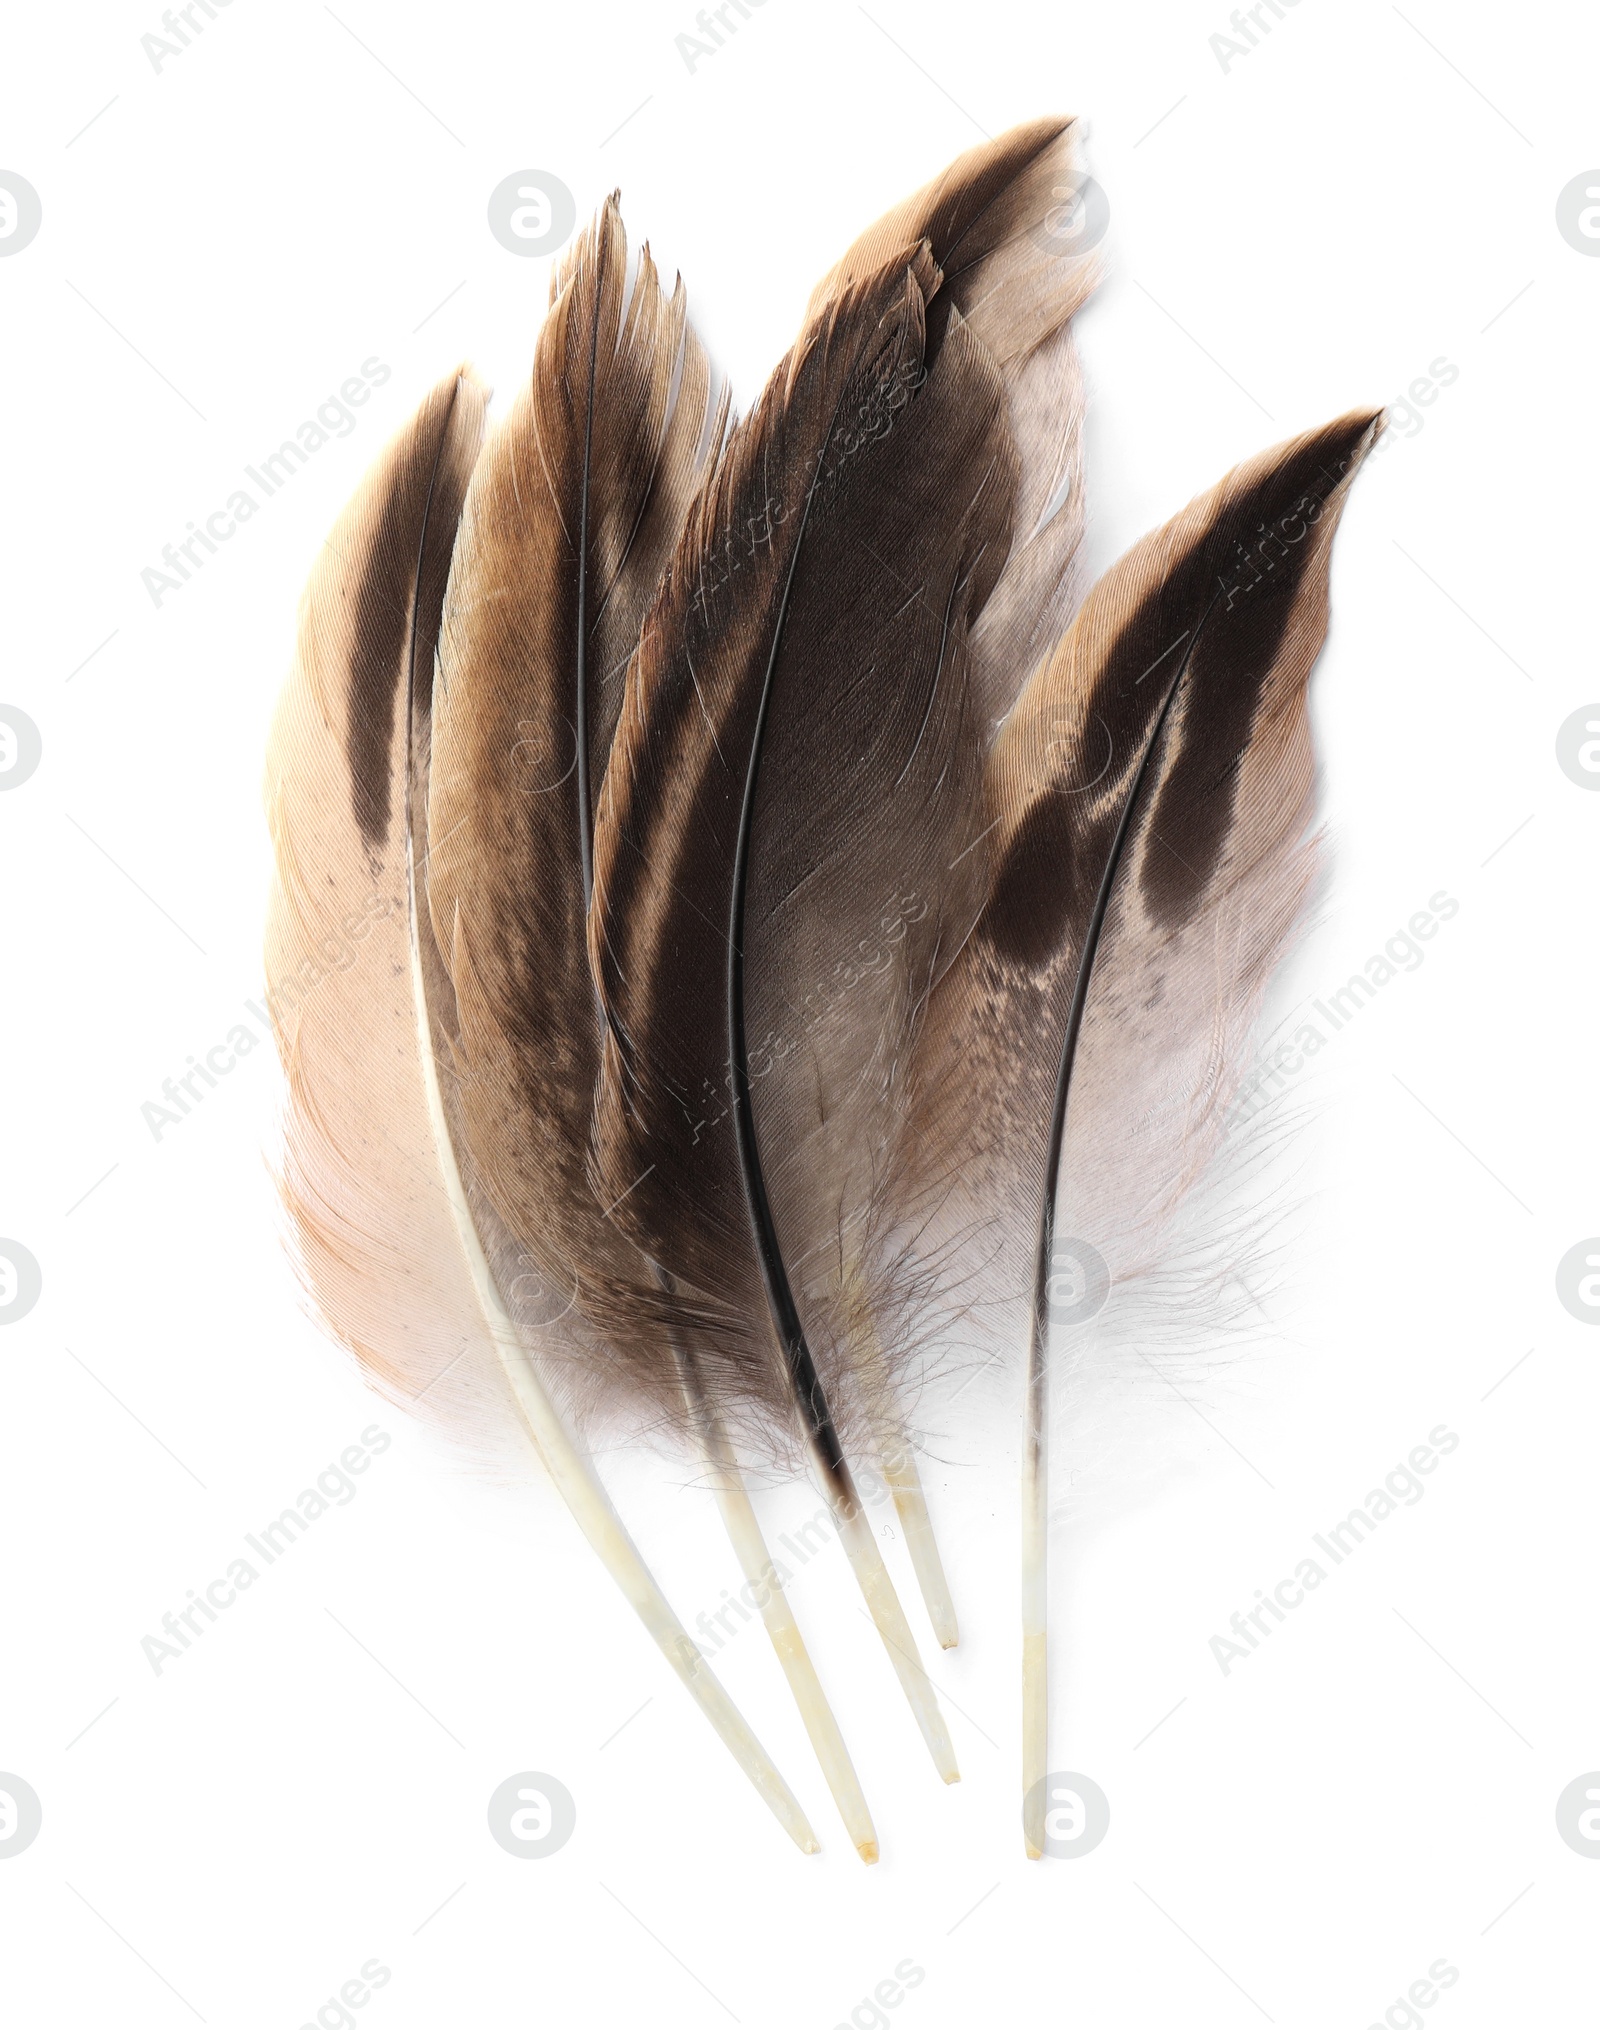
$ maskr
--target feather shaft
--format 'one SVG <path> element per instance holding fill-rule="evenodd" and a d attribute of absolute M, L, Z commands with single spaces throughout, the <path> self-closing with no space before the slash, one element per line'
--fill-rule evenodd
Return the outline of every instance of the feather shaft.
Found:
<path fill-rule="evenodd" d="M 855 1372 L 869 1404 L 870 1424 L 881 1469 L 902 1525 L 926 1611 L 941 1649 L 957 1647 L 960 1630 L 910 1439 L 898 1414 L 883 1347 L 877 1332 L 867 1288 L 857 1265 L 845 1274 L 849 1321 L 849 1343 Z"/>
<path fill-rule="evenodd" d="M 1048 1771 L 1048 1571 L 1049 1493 L 1048 1420 L 1049 1287 L 1068 1092 L 1101 933 L 1132 816 L 1168 713 L 1188 663 L 1187 653 L 1170 683 L 1126 799 L 1101 878 L 1077 970 L 1055 1086 L 1032 1288 L 1022 1458 L 1023 1769 L 1024 1837 L 1029 1859 L 1043 1854 L 1045 1807 L 1044 1781 Z"/>
<path fill-rule="evenodd" d="M 852 1842 L 865 1863 L 879 1860 L 878 1840 L 866 1801 L 836 1719 L 827 1700 L 762 1531 L 726 1427 L 710 1401 L 690 1350 L 680 1347 L 679 1359 L 685 1393 L 711 1474 L 723 1522 L 795 1700 L 820 1765 Z"/>
<path fill-rule="evenodd" d="M 885 1421 L 879 1423 L 879 1452 L 885 1478 L 906 1536 L 907 1545 L 928 1615 L 941 1649 L 954 1649 L 959 1643 L 958 1621 L 916 1462 L 908 1437 L 898 1425 Z"/>

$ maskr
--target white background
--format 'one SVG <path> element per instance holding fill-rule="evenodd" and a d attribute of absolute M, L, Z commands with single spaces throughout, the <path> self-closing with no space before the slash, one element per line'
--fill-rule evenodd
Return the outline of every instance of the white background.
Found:
<path fill-rule="evenodd" d="M 1588 1990 L 1599 1867 L 1557 1837 L 1556 1795 L 1600 1761 L 1593 1571 L 1600 1336 L 1557 1303 L 1556 1261 L 1597 1229 L 1593 871 L 1600 803 L 1557 768 L 1557 727 L 1594 698 L 1595 261 L 1557 234 L 1557 192 L 1599 160 L 1600 25 L 1583 9 L 1302 0 L 1224 70 L 1222 2 L 1105 7 L 768 1 L 690 73 L 688 2 L 551 8 L 235 0 L 158 73 L 142 49 L 155 1 L 18 10 L 7 25 L 0 160 L 42 193 L 43 231 L 0 270 L 5 379 L 3 701 L 38 722 L 43 764 L 0 802 L 4 866 L 5 1234 L 42 1262 L 43 1298 L 0 1335 L 1 1761 L 41 1795 L 42 1835 L 0 1868 L 0 1997 L 18 2025 L 297 2029 L 373 1957 L 392 1975 L 353 2019 L 378 2030 L 475 2024 L 845 2025 L 1404 2026 L 1397 1999 L 1441 1957 L 1460 1975 L 1417 2019 L 1449 2029 L 1570 2019 Z M 268 1174 L 277 1071 L 260 1047 L 158 1142 L 140 1108 L 230 1031 L 256 994 L 267 863 L 259 762 L 305 572 L 359 473 L 436 377 L 468 357 L 506 394 L 526 370 L 552 264 L 509 255 L 485 228 L 487 192 L 524 167 L 564 179 L 584 216 L 617 183 L 746 405 L 791 337 L 811 283 L 862 224 L 985 132 L 1049 110 L 1081 113 L 1111 210 L 1107 281 L 1083 320 L 1095 568 L 1253 450 L 1359 403 L 1397 398 L 1440 357 L 1460 373 L 1358 480 L 1335 550 L 1333 632 L 1314 681 L 1333 872 L 1317 923 L 1275 997 L 1275 1016 L 1340 984 L 1440 888 L 1460 912 L 1297 1081 L 1288 1113 L 1293 1241 L 1233 1357 L 1086 1388 L 1057 1463 L 1055 1762 L 1093 1775 L 1112 1801 L 1109 1837 L 1081 1860 L 1026 1864 L 1018 1839 L 1015 1407 L 946 1423 L 929 1482 L 965 1639 L 936 1663 L 966 1781 L 938 1786 L 835 1548 L 800 1574 L 796 1597 L 875 1808 L 885 1859 L 865 1872 L 842 1836 L 764 1637 L 745 1631 L 716 1664 L 810 1810 L 826 1852 L 804 1860 L 769 1820 L 545 1492 L 490 1501 L 364 1391 L 299 1307 Z M 372 1422 L 394 1437 L 358 1487 L 159 1677 L 140 1644 Z M 154 606 L 139 576 L 370 356 L 389 383 L 192 581 Z M 1461 1442 L 1400 1512 L 1226 1677 L 1209 1643 L 1440 1423 Z M 688 1619 L 734 1577 L 709 1499 L 659 1459 L 608 1459 L 619 1502 Z M 487 1836 L 489 1792 L 525 1769 L 557 1774 L 578 1800 L 575 1838 L 547 1861 L 513 1860 Z M 925 1976 L 891 2012 L 860 2005 L 907 1958 Z M 774 1527 L 818 1506 L 799 1488 L 765 1503 Z"/>

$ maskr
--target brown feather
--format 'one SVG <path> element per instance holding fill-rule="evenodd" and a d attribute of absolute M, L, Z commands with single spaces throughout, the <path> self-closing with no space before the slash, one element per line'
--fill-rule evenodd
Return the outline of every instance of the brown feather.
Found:
<path fill-rule="evenodd" d="M 969 1275 L 1009 1305 L 1033 1289 L 1042 1210 L 1055 1184 L 1050 1145 L 1063 1047 L 1080 998 L 1055 1225 L 1097 1247 L 1116 1278 L 1129 1279 L 1156 1260 L 1165 1225 L 1217 1146 L 1246 1033 L 1312 881 L 1316 851 L 1306 838 L 1314 782 L 1306 684 L 1326 630 L 1329 553 L 1348 487 L 1379 426 L 1364 410 L 1256 457 L 1140 543 L 1097 584 L 1059 648 L 1036 672 L 996 741 L 984 779 L 993 868 L 988 899 L 974 934 L 935 993 L 923 1043 L 908 1161 L 921 1174 L 925 1205 L 951 1190 L 945 1230 L 969 1236 Z"/>
<path fill-rule="evenodd" d="M 1083 384 L 1070 323 L 1092 293 L 1101 271 L 1092 244 L 1079 253 L 1070 227 L 1086 222 L 1074 210 L 1086 190 L 1079 122 L 1055 116 L 1021 125 L 957 158 L 926 187 L 890 210 L 858 239 L 814 291 L 807 315 L 813 318 L 845 283 L 870 273 L 899 248 L 926 237 L 950 298 L 999 366 L 1019 472 L 1012 551 L 973 632 L 971 676 L 980 717 L 989 724 L 1003 716 L 1040 658 L 1059 639 L 1082 593 L 1077 564 L 1085 523 L 1082 471 Z"/>
<path fill-rule="evenodd" d="M 561 1320 L 568 1388 L 592 1406 L 612 1368 L 607 1342 L 586 1327 L 596 1286 L 613 1287 L 639 1272 L 634 1252 L 588 1187 L 586 1166 L 601 1030 L 585 940 L 593 814 L 641 618 L 679 533 L 694 485 L 722 438 L 726 402 L 712 406 L 707 355 L 687 321 L 682 283 L 667 296 L 645 248 L 627 293 L 627 241 L 614 197 L 575 246 L 557 275 L 528 385 L 480 460 L 467 500 L 444 617 L 430 801 L 429 903 L 456 995 L 455 1053 L 467 1134 L 479 1178 L 516 1244 L 505 1283 L 520 1321 L 533 1328 Z M 655 1362 L 670 1393 L 675 1373 L 658 1330 L 631 1347 L 640 1366 Z"/>
<path fill-rule="evenodd" d="M 610 1026 L 597 1119 L 596 1180 L 618 1223 L 699 1300 L 685 1311 L 724 1404 L 754 1406 L 781 1429 L 789 1420 L 784 1358 L 796 1352 L 772 1274 L 799 1308 L 822 1378 L 798 1381 L 807 1441 L 829 1420 L 822 1399 L 846 1401 L 848 1317 L 841 1265 L 855 1254 L 900 1100 L 901 1045 L 941 954 L 965 931 L 982 856 L 962 867 L 979 755 L 966 681 L 968 631 L 1004 557 L 1015 474 L 994 364 L 947 302 L 923 248 L 839 295 L 776 374 L 703 495 L 645 631 L 608 773 L 597 835 L 592 951 Z M 748 1076 L 753 1143 L 741 1146 L 739 1081 Z M 732 948 L 744 997 L 736 1020 L 727 995 Z"/>
<path fill-rule="evenodd" d="M 500 1366 L 481 1327 L 431 1145 L 411 984 L 409 770 L 424 767 L 433 659 L 453 542 L 483 426 L 487 392 L 467 373 L 443 381 L 377 463 L 330 536 L 303 601 L 297 659 L 281 700 L 268 751 L 266 801 L 278 865 L 265 942 L 268 994 L 289 1087 L 282 1184 L 302 1272 L 318 1309 L 386 1395 L 495 1450 L 512 1413 Z"/>

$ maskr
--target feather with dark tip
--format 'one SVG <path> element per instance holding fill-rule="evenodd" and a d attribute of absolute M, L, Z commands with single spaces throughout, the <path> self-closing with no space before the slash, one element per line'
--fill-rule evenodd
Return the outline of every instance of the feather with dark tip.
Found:
<path fill-rule="evenodd" d="M 727 405 L 712 402 L 707 354 L 687 320 L 682 282 L 667 295 L 645 248 L 628 290 L 626 233 L 613 197 L 560 265 L 527 387 L 484 451 L 467 498 L 443 622 L 430 803 L 429 905 L 458 1006 L 455 1053 L 467 1134 L 479 1175 L 517 1250 L 514 1298 L 530 1325 L 563 1320 L 563 1382 L 591 1408 L 614 1370 L 608 1339 L 586 1329 L 596 1286 L 613 1286 L 638 1272 L 634 1252 L 588 1187 L 586 1164 L 601 1033 L 586 944 L 594 810 L 641 620 L 680 531 L 694 487 L 721 442 Z M 660 1330 L 634 1339 L 634 1377 L 646 1371 L 657 1411 L 674 1402 L 678 1382 Z"/>
<path fill-rule="evenodd" d="M 426 739 L 432 663 L 455 532 L 482 431 L 487 392 L 467 375 L 443 381 L 383 457 L 334 530 L 303 601 L 297 664 L 281 700 L 268 754 L 266 798 L 279 872 L 267 929 L 268 997 L 289 1085 L 282 1181 L 302 1271 L 318 1308 L 384 1392 L 448 1424 L 492 1435 L 509 1400 L 492 1346 L 471 1331 L 472 1308 L 446 1203 L 416 1153 L 426 1137 L 411 986 L 409 778 Z"/>
<path fill-rule="evenodd" d="M 848 1261 L 856 1260 L 902 1100 L 903 1045 L 937 967 L 962 934 L 981 887 L 981 854 L 964 859 L 980 756 L 966 675 L 970 627 L 1005 557 L 1016 476 L 997 369 L 946 298 L 924 245 L 839 293 L 777 372 L 701 498 L 643 634 L 606 780 L 597 831 L 591 950 L 609 1027 L 596 1121 L 595 1184 L 617 1223 L 682 1286 L 681 1310 L 721 1400 L 798 1431 L 860 1556 L 870 1555 L 839 1424 L 850 1398 Z M 918 1668 L 913 1699 L 940 1764 L 926 1684 Z"/>
<path fill-rule="evenodd" d="M 1097 902 L 1107 912 L 1071 1090 L 1076 1162 L 1063 1172 L 1074 1232 L 1092 1240 L 1123 1278 L 1152 1259 L 1168 1216 L 1204 1166 L 1219 1131 L 1241 1040 L 1313 875 L 1304 834 L 1313 786 L 1306 681 L 1325 627 L 1328 554 L 1347 488 L 1376 425 L 1365 411 L 1254 458 L 1127 554 L 1096 586 L 1055 654 L 1040 665 L 997 738 L 986 765 L 983 810 L 992 866 L 988 898 L 972 936 L 934 994 L 922 1041 L 908 1156 L 931 1194 L 954 1182 L 979 1255 L 1003 1247 L 996 1285 L 1020 1294 L 1032 1274 L 1039 1209 L 1055 1179 L 1047 1161 L 1059 1051 Z M 1139 767 L 1142 796 L 1117 853 L 1122 884 L 1102 899 L 1100 887 Z"/>
<path fill-rule="evenodd" d="M 1054 1253 L 1060 1235 L 1088 1242 L 1124 1282 L 1153 1260 L 1170 1217 L 1215 1152 L 1249 1026 L 1302 907 L 1316 862 L 1308 826 L 1313 776 L 1306 684 L 1326 630 L 1330 544 L 1352 479 L 1380 425 L 1363 410 L 1255 458 L 1135 548 L 1094 587 L 1061 645 L 1033 676 L 996 740 L 984 777 L 993 873 L 976 931 L 937 989 L 924 1035 L 911 1153 L 933 1195 L 959 1178 L 957 1218 L 990 1253 L 989 1278 L 1001 1301 L 1028 1305 L 1028 1413 L 1024 1439 L 1025 1618 L 1025 1825 L 1030 1853 L 1041 1850 L 1043 1821 L 1046 1470 L 1045 1423 L 1053 1275 L 1074 1276 L 1080 1263 Z"/>

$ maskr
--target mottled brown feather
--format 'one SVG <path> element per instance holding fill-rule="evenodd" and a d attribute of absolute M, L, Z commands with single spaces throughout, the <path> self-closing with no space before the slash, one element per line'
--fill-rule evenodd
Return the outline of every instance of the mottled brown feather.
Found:
<path fill-rule="evenodd" d="M 664 292 L 646 248 L 628 290 L 626 234 L 613 197 L 562 262 L 526 388 L 481 457 L 466 502 L 443 622 L 430 795 L 428 902 L 456 995 L 455 1060 L 467 1133 L 478 1177 L 515 1243 L 516 1258 L 502 1279 L 517 1317 L 529 1328 L 560 1320 L 569 1352 L 566 1387 L 590 1403 L 618 1358 L 661 1366 L 663 1393 L 677 1385 L 661 1333 L 634 1334 L 624 1354 L 587 1329 L 595 1287 L 613 1287 L 638 1272 L 633 1250 L 589 1188 L 586 1170 L 601 1028 L 585 939 L 593 813 L 642 617 L 681 528 L 694 486 L 722 439 L 726 405 L 712 403 L 707 355 L 687 321 L 683 285 Z"/>
<path fill-rule="evenodd" d="M 894 1137 L 906 1043 L 941 957 L 957 944 L 981 893 L 981 854 L 960 859 L 968 843 L 981 749 L 967 681 L 971 627 L 1007 552 L 1016 470 L 994 361 L 939 289 L 925 245 L 835 297 L 788 358 L 740 428 L 698 505 L 641 639 L 605 785 L 596 838 L 593 960 L 610 1026 L 596 1123 L 595 1173 L 614 1220 L 681 1285 L 678 1316 L 694 1335 L 719 1402 L 764 1418 L 769 1433 L 791 1424 L 783 1357 L 790 1349 L 759 1230 L 774 1225 L 780 1279 L 797 1309 L 832 1413 L 842 1413 L 848 1394 L 846 1267 L 859 1252 L 886 1150 Z M 742 1156 L 733 1092 L 747 1073 L 757 1179 Z M 736 955 L 743 995 L 742 1035 L 730 1010 L 729 953 Z"/>
<path fill-rule="evenodd" d="M 1082 162 L 1080 123 L 1057 115 L 1018 126 L 955 159 L 928 185 L 889 211 L 857 240 L 814 291 L 808 314 L 814 316 L 845 283 L 869 273 L 899 248 L 925 237 L 944 276 L 944 290 L 999 365 L 1019 471 L 1013 542 L 1007 563 L 973 631 L 970 675 L 980 717 L 989 724 L 1003 717 L 1040 658 L 1057 642 L 1082 594 L 1078 557 L 1085 525 L 1082 446 L 1084 392 L 1070 323 L 1099 282 L 1100 260 L 1093 241 L 1100 224 Z"/>

